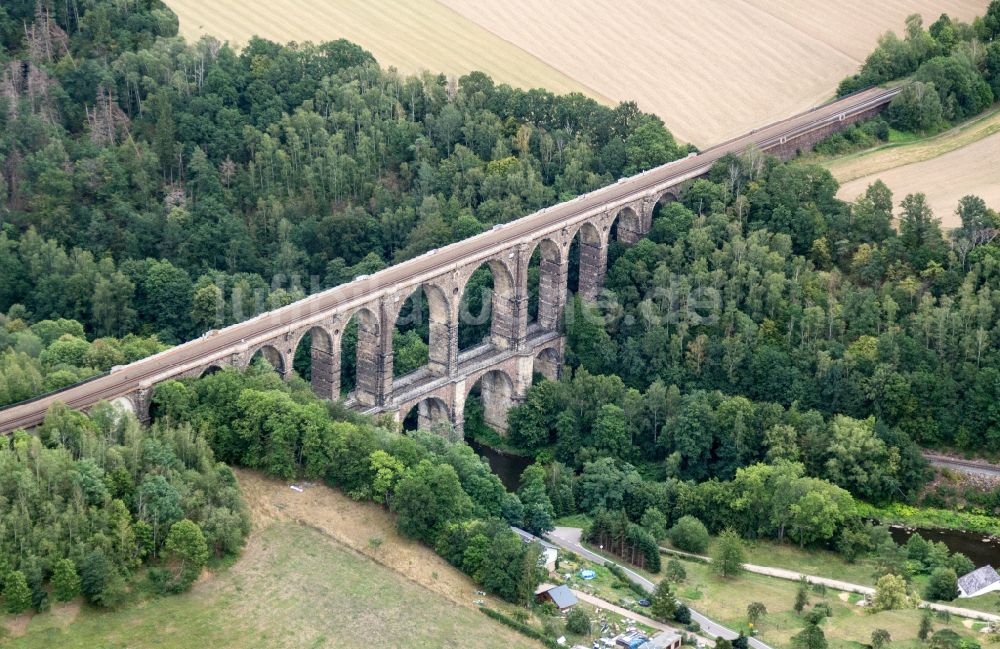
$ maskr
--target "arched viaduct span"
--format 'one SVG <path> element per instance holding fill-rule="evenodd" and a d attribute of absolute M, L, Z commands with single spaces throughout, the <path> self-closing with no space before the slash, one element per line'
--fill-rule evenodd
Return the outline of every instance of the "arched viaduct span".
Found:
<path fill-rule="evenodd" d="M 506 425 L 506 408 L 526 393 L 535 370 L 554 378 L 562 365 L 563 351 L 560 317 L 566 302 L 570 243 L 580 236 L 579 291 L 584 298 L 595 298 L 603 284 L 610 233 L 615 223 L 620 241 L 633 244 L 649 230 L 656 204 L 676 199 L 684 183 L 705 174 L 718 158 L 753 147 L 787 160 L 832 133 L 879 112 L 900 90 L 870 89 L 751 132 L 691 156 L 654 169 L 421 256 L 183 344 L 78 385 L 0 411 L 0 432 L 41 424 L 48 406 L 58 401 L 83 410 L 102 400 L 116 402 L 147 418 L 152 387 L 169 379 L 196 376 L 223 366 L 246 367 L 257 352 L 263 354 L 280 373 L 290 375 L 295 349 L 306 334 L 311 335 L 312 387 L 321 398 L 339 397 L 341 339 L 351 318 L 357 321 L 356 387 L 349 401 L 367 413 L 394 412 L 401 419 L 416 405 L 421 426 L 444 418 L 461 428 L 465 400 L 477 381 L 480 386 L 486 422 L 502 430 Z M 396 320 L 406 299 L 422 288 L 429 305 L 429 363 L 411 374 L 394 379 L 392 337 Z M 494 277 L 491 330 L 485 343 L 460 353 L 458 345 L 459 302 L 471 274 L 485 263 Z M 537 321 L 528 326 L 528 266 L 536 247 L 541 255 Z"/>

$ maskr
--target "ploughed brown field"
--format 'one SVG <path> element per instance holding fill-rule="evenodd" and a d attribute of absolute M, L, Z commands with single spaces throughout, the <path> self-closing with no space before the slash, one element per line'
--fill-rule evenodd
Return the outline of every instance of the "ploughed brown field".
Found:
<path fill-rule="evenodd" d="M 774 0 L 615 0 L 506 0 L 499 2 L 471 0 L 165 0 L 179 16 L 182 33 L 192 39 L 207 33 L 240 45 L 256 34 L 279 42 L 348 38 L 373 52 L 380 62 L 410 73 L 426 70 L 457 76 L 477 68 L 499 80 L 523 87 L 543 87 L 556 92 L 580 91 L 607 103 L 635 99 L 642 109 L 659 114 L 680 139 L 704 146 L 800 111 L 830 98 L 839 80 L 856 69 L 884 31 L 901 32 L 906 15 L 919 12 L 930 23 L 942 12 L 967 21 L 984 11 L 988 0 Z"/>

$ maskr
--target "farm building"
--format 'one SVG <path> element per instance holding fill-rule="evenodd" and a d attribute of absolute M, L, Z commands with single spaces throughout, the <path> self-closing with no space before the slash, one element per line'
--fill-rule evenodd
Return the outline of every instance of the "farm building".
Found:
<path fill-rule="evenodd" d="M 558 550 L 556 546 L 518 527 L 511 526 L 511 530 L 515 532 L 525 543 L 537 542 L 542 546 L 542 552 L 540 558 L 540 566 L 551 572 L 556 570 L 556 563 L 558 555 Z"/>
<path fill-rule="evenodd" d="M 550 600 L 559 610 L 564 612 L 578 603 L 577 597 L 568 586 L 564 585 L 556 586 L 549 584 L 542 584 L 536 591 L 535 595 L 538 602 L 543 603 Z"/>
<path fill-rule="evenodd" d="M 994 568 L 990 566 L 983 566 L 963 576 L 958 579 L 959 597 L 965 598 L 977 596 L 991 592 L 1000 591 L 1000 576 Z"/>
<path fill-rule="evenodd" d="M 637 630 L 630 630 L 614 638 L 614 646 L 623 649 L 639 649 L 644 646 L 649 642 L 649 637 Z"/>
<path fill-rule="evenodd" d="M 641 645 L 639 649 L 680 649 L 682 639 L 679 633 L 672 631 L 663 631 L 650 638 L 645 644 Z"/>
<path fill-rule="evenodd" d="M 609 640 L 603 640 L 604 645 L 618 649 L 679 649 L 682 641 L 681 635 L 674 631 L 662 631 L 651 638 L 640 631 L 632 629 Z"/>

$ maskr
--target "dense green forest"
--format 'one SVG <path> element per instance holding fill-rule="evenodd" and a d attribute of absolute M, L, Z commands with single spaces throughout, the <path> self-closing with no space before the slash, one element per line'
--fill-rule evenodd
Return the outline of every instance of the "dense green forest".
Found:
<path fill-rule="evenodd" d="M 0 405 L 53 390 L 142 357 L 214 327 L 223 326 L 482 230 L 685 154 L 659 120 L 625 103 L 611 110 L 587 98 L 500 87 L 480 73 L 450 80 L 441 75 L 407 77 L 379 68 L 371 55 L 349 42 L 284 46 L 256 39 L 239 52 L 208 38 L 191 45 L 177 37 L 176 17 L 158 1 L 52 3 L 31 1 L 5 2 L 0 9 L 0 362 Z M 442 554 L 507 599 L 522 600 L 533 592 L 534 559 L 498 518 L 550 521 L 546 508 L 508 494 L 470 449 L 427 436 L 418 444 L 362 421 L 331 419 L 324 406 L 274 384 L 273 377 L 234 377 L 226 373 L 201 385 L 232 400 L 199 395 L 197 415 L 175 413 L 168 383 L 159 393 L 165 423 L 146 430 L 104 408 L 87 417 L 56 409 L 36 438 L 17 434 L 5 444 L 0 574 L 7 609 L 46 608 L 48 596 L 69 600 L 80 591 L 95 605 L 115 606 L 144 583 L 158 592 L 185 588 L 212 551 L 219 555 L 236 552 L 247 529 L 232 474 L 213 459 L 255 467 L 285 478 L 299 471 L 393 506 L 404 532 L 433 545 L 450 529 L 451 547 Z M 280 436 L 306 436 L 315 447 L 281 456 Z M 421 363 L 421 341 L 412 334 L 399 337 L 414 366 Z M 326 455 L 355 458 L 334 472 Z M 435 512 L 426 506 L 446 492 L 452 497 Z M 392 452 L 371 457 L 365 452 L 385 444 Z M 237 381 L 229 392 L 212 382 Z M 293 422 L 271 433 L 283 415 Z M 261 442 L 247 445 L 256 430 Z"/>
<path fill-rule="evenodd" d="M 946 234 L 921 193 L 897 198 L 879 181 L 851 204 L 836 199 L 837 183 L 824 168 L 803 162 L 783 163 L 752 153 L 721 159 L 706 178 L 690 184 L 681 199 L 658 210 L 649 236 L 630 248 L 613 248 L 604 296 L 593 306 L 574 299 L 566 314 L 568 373 L 561 382 L 538 382 L 509 416 L 507 446 L 534 456 L 547 467 L 547 491 L 557 516 L 580 512 L 597 513 L 593 538 L 614 539 L 625 555 L 650 557 L 639 526 L 660 540 L 668 523 L 693 515 L 715 533 L 731 527 L 747 537 L 767 537 L 835 547 L 849 557 L 874 550 L 884 563 L 894 552 L 878 529 L 859 526 L 855 498 L 874 503 L 919 500 L 941 506 L 946 493 L 921 494 L 929 475 L 918 445 L 951 447 L 994 454 L 1000 451 L 1000 330 L 998 326 L 1000 253 L 994 242 L 1000 216 L 976 196 L 965 196 L 955 208 L 962 226 Z M 1000 2 L 972 27 L 955 26 L 962 36 L 949 40 L 951 21 L 945 15 L 927 31 L 911 18 L 905 42 L 887 35 L 857 77 L 844 81 L 841 93 L 939 66 L 971 64 L 970 89 L 995 79 Z M 822 143 L 825 154 L 886 139 L 888 126 L 919 130 L 976 113 L 994 101 L 987 86 L 980 103 L 968 104 L 966 96 L 941 94 L 941 104 L 951 107 L 928 125 L 906 124 L 897 117 L 910 95 L 902 95 L 883 117 L 860 124 Z M 919 41 L 927 47 L 908 70 L 876 78 L 880 58 L 897 46 L 911 52 Z M 968 497 L 973 506 L 991 514 L 1000 509 L 1000 489 Z M 629 487 L 658 494 L 638 507 L 627 495 Z M 600 499 L 581 498 L 582 485 L 600 483 Z M 474 419 L 467 432 L 490 439 Z M 960 556 L 952 567 L 960 573 L 968 561 Z"/>
<path fill-rule="evenodd" d="M 228 466 L 216 461 L 204 435 L 185 425 L 144 427 L 106 404 L 86 415 L 55 406 L 35 434 L 16 433 L 0 443 L 0 584 L 8 611 L 18 613 L 26 609 L 46 610 L 51 598 L 67 602 L 82 593 L 89 603 L 111 608 L 127 600 L 139 574 L 155 592 L 184 590 L 194 581 L 210 556 L 223 557 L 237 554 L 250 527 L 235 476 Z M 17 598 L 22 583 L 27 586 L 28 600 Z"/>
<path fill-rule="evenodd" d="M 998 214 L 972 195 L 956 206 L 963 226 L 946 234 L 920 194 L 896 198 L 879 182 L 851 204 L 836 199 L 837 182 L 821 167 L 748 154 L 727 157 L 686 189 L 680 201 L 657 208 L 650 235 L 629 249 L 616 242 L 610 252 L 606 294 L 593 306 L 573 298 L 565 314 L 568 349 L 563 381 L 539 381 L 510 413 L 509 445 L 536 458 L 512 495 L 469 447 L 432 431 L 400 431 L 317 399 L 301 379 L 285 382 L 261 366 L 156 387 L 154 426 L 146 428 L 104 406 L 87 416 L 55 408 L 36 437 L 18 433 L 0 447 L 0 586 L 11 611 L 82 593 L 94 604 L 116 606 L 142 581 L 158 593 L 186 588 L 209 556 L 236 553 L 248 528 L 230 463 L 281 477 L 317 479 L 392 509 L 401 532 L 426 543 L 493 593 L 523 603 L 537 584 L 536 548 L 503 531 L 512 523 L 542 533 L 561 515 L 593 515 L 591 535 L 652 570 L 660 563 L 655 547 L 679 521 L 695 518 L 708 530 L 837 549 L 850 559 L 874 552 L 881 572 L 968 568 L 968 560 L 933 546 L 901 549 L 860 515 L 858 502 L 915 501 L 928 477 L 918 445 L 1000 452 L 1000 253 L 993 241 Z M 498 86 L 484 75 L 402 77 L 350 42 L 282 46 L 255 38 L 240 52 L 207 38 L 191 45 L 176 37 L 176 18 L 157 1 L 85 0 L 70 4 L 15 0 L 0 9 L 0 405 L 86 378 L 211 329 L 243 319 L 685 154 L 660 121 L 627 103 L 609 109 L 583 97 Z M 884 137 L 886 125 L 928 130 L 990 105 L 1000 67 L 1000 1 L 970 27 L 941 18 L 927 31 L 911 21 L 905 40 L 886 38 L 844 92 L 912 74 L 925 85 L 901 95 L 886 117 L 845 134 L 854 141 Z M 423 364 L 425 330 L 398 334 L 399 372 Z M 906 122 L 912 94 L 941 108 L 935 122 Z M 466 433 L 481 433 L 471 398 Z M 1000 507 L 1000 491 L 978 503 L 988 511 Z M 308 354 L 295 367 L 308 377 Z"/>
<path fill-rule="evenodd" d="M 550 475 L 545 485 L 556 515 L 595 511 L 624 512 L 630 524 L 641 524 L 648 508 L 656 507 L 672 522 L 685 513 L 697 517 L 715 532 L 731 527 L 748 537 L 769 537 L 838 548 L 850 557 L 879 547 L 859 521 L 855 498 L 874 503 L 915 500 L 929 477 L 917 444 L 954 446 L 981 451 L 1000 451 L 1000 360 L 997 321 L 1000 250 L 982 234 L 997 227 L 998 215 L 973 196 L 958 205 L 963 226 L 946 240 L 920 194 L 903 198 L 898 233 L 892 226 L 893 196 L 878 182 L 852 205 L 835 199 L 836 183 L 824 168 L 800 163 L 784 164 L 751 156 L 721 160 L 706 180 L 695 181 L 681 201 L 659 211 L 649 236 L 620 254 L 609 269 L 606 294 L 595 307 L 575 300 L 566 314 L 569 370 L 562 382 L 539 381 L 510 413 L 508 445 L 540 458 Z M 996 490 L 976 503 L 990 513 L 1000 505 Z M 599 485 L 597 500 L 583 495 L 587 484 Z M 649 498 L 636 503 L 626 494 L 631 487 Z"/>
<path fill-rule="evenodd" d="M 748 538 L 768 538 L 837 549 L 850 559 L 875 553 L 879 571 L 908 575 L 941 567 L 968 572 L 970 561 L 937 543 L 912 550 L 894 545 L 886 529 L 864 522 L 851 493 L 828 480 L 808 476 L 803 464 L 779 457 L 737 469 L 730 479 L 693 480 L 676 477 L 654 480 L 600 448 L 577 471 L 560 462 L 542 460 L 524 470 L 517 493 L 509 493 L 484 461 L 461 440 L 449 440 L 437 430 L 399 432 L 390 420 L 372 422 L 332 402 L 319 401 L 304 380 L 283 381 L 263 362 L 243 374 L 229 369 L 198 379 L 166 382 L 157 387 L 154 398 L 161 427 L 209 431 L 206 439 L 219 459 L 287 479 L 296 476 L 320 480 L 357 498 L 376 501 L 396 513 L 399 532 L 433 546 L 441 555 L 493 593 L 514 602 L 527 602 L 540 576 L 535 568 L 539 549 L 507 532 L 507 525 L 517 525 L 539 534 L 552 528 L 555 517 L 582 513 L 595 515 L 593 534 L 614 550 L 653 571 L 659 570 L 658 544 L 681 519 L 695 517 L 713 532 L 731 528 Z M 572 383 L 589 385 L 591 394 L 604 390 L 618 378 L 591 377 L 582 369 Z M 542 382 L 539 389 L 561 389 L 559 383 Z M 844 466 L 846 473 L 857 473 L 856 466 Z"/>
<path fill-rule="evenodd" d="M 220 460 L 260 470 L 286 480 L 299 475 L 337 487 L 354 498 L 375 501 L 395 512 L 399 532 L 436 548 L 442 556 L 494 594 L 513 602 L 528 603 L 540 578 L 537 565 L 540 548 L 537 544 L 524 544 L 508 527 L 522 524 L 539 531 L 551 528 L 551 507 L 540 474 L 533 480 L 528 475 L 518 495 L 509 493 L 487 464 L 467 445 L 431 431 L 411 431 L 403 436 L 391 420 L 373 421 L 343 408 L 339 403 L 319 401 L 304 380 L 282 381 L 267 364 L 259 363 L 243 374 L 230 369 L 195 380 L 165 382 L 156 388 L 154 399 L 159 419 L 169 425 L 208 431 L 208 441 Z"/>
<path fill-rule="evenodd" d="M 597 309 L 577 302 L 567 313 L 568 364 L 599 376 L 533 388 L 526 404 L 512 411 L 511 443 L 533 452 L 549 448 L 559 460 L 577 467 L 597 450 L 628 461 L 666 461 L 667 472 L 684 478 L 731 477 L 737 468 L 759 460 L 801 460 L 812 475 L 823 476 L 871 501 L 911 497 L 923 482 L 913 443 L 1000 452 L 1000 357 L 998 353 L 998 250 L 993 241 L 1000 219 L 979 197 L 965 196 L 955 208 L 962 226 L 945 234 L 921 193 L 897 198 L 878 181 L 852 204 L 836 199 L 837 183 L 822 167 L 801 163 L 783 164 L 752 153 L 720 160 L 708 176 L 689 185 L 681 201 L 659 210 L 648 237 L 628 250 L 614 249 L 606 283 L 609 293 Z M 915 73 L 918 80 L 938 67 L 956 83 L 941 99 L 945 119 L 958 119 L 980 111 L 993 101 L 987 84 L 1000 80 L 1000 1 L 970 26 L 954 22 L 944 14 L 926 31 L 917 16 L 908 20 L 905 40 L 887 34 L 858 74 L 842 83 L 841 93 Z M 884 137 L 886 123 L 880 117 L 844 133 L 846 141 Z M 853 453 L 856 463 L 872 457 L 874 471 L 844 468 Z M 965 83 L 947 69 L 959 61 L 971 66 Z M 627 421 L 627 442 L 602 438 L 621 427 Z M 982 102 L 969 105 L 961 89 L 981 94 Z M 585 384 L 606 380 L 600 391 Z"/>
<path fill-rule="evenodd" d="M 7 313 L 8 330 L 49 319 L 75 319 L 89 340 L 136 335 L 174 344 L 470 235 L 687 153 L 656 118 L 625 102 L 612 110 L 582 96 L 512 89 L 477 72 L 451 81 L 440 74 L 409 78 L 380 68 L 369 53 L 348 42 L 283 46 L 255 38 L 239 52 L 208 38 L 190 45 L 176 36 L 176 18 L 157 1 L 122 3 L 99 0 L 67 4 L 29 1 L 4 3 L 0 14 L 0 262 L 0 313 Z M 55 388 L 110 367 L 87 359 L 55 366 L 41 358 L 42 346 L 0 337 L 6 386 L 0 381 L 0 406 Z M 420 366 L 426 354 L 412 335 L 397 342 L 402 369 Z M 353 358 L 345 363 L 344 389 L 351 388 Z M 473 281 L 486 287 L 487 272 Z"/>
<path fill-rule="evenodd" d="M 696 181 L 682 203 L 672 204 L 654 224 L 650 236 L 625 252 L 610 269 L 607 280 L 616 308 L 603 327 L 581 314 L 569 321 L 570 364 L 580 364 L 594 374 L 618 374 L 627 386 L 645 390 L 655 382 L 678 386 L 683 393 L 717 389 L 758 402 L 863 419 L 874 415 L 884 436 L 899 432 L 920 443 L 1000 451 L 1000 420 L 995 406 L 1000 374 L 997 331 L 998 250 L 988 236 L 997 226 L 997 214 L 976 197 L 964 197 L 957 208 L 963 225 L 946 239 L 921 194 L 906 196 L 900 203 L 899 232 L 891 226 L 893 198 L 884 184 L 876 183 L 853 205 L 835 199 L 836 184 L 828 172 L 816 166 L 768 163 L 753 171 L 750 160 L 734 158 L 720 162 L 707 180 Z M 654 430 L 649 428 L 638 439 L 652 452 Z M 761 443 L 747 443 L 752 453 L 764 453 Z M 657 439 L 669 445 L 669 435 Z"/>
<path fill-rule="evenodd" d="M 985 234 L 996 229 L 998 216 L 976 197 L 964 197 L 958 209 L 964 225 L 946 240 L 921 194 L 904 197 L 898 232 L 891 225 L 893 198 L 885 186 L 877 182 L 853 205 L 835 199 L 836 181 L 821 167 L 733 157 L 720 162 L 707 179 L 695 182 L 682 200 L 661 210 L 648 237 L 622 253 L 608 270 L 607 293 L 596 307 L 575 301 L 566 315 L 571 379 L 536 384 L 510 414 L 509 444 L 532 454 L 542 453 L 577 470 L 604 456 L 647 467 L 654 478 L 731 480 L 740 468 L 759 462 L 799 461 L 811 476 L 823 478 L 870 502 L 913 499 L 927 479 L 917 444 L 994 452 L 1000 451 L 1000 360 L 997 322 L 1000 252 Z"/>
<path fill-rule="evenodd" d="M 892 102 L 886 113 L 888 123 L 903 130 L 929 131 L 978 114 L 1000 97 L 1000 4 L 994 0 L 989 5 L 984 15 L 975 19 L 972 24 L 963 23 L 943 14 L 925 30 L 920 14 L 908 16 L 903 39 L 891 31 L 882 36 L 875 50 L 868 56 L 858 72 L 842 81 L 836 93 L 841 96 L 872 86 L 907 78 L 913 81 Z"/>
<path fill-rule="evenodd" d="M 170 344 L 284 303 L 304 294 L 421 253 L 684 154 L 660 120 L 625 102 L 612 110 L 580 95 L 556 96 L 542 90 L 518 91 L 474 72 L 455 81 L 439 76 L 407 77 L 380 68 L 369 53 L 348 42 L 283 46 L 255 38 L 239 52 L 208 38 L 190 45 L 176 36 L 176 18 L 156 1 L 118 3 L 101 0 L 48 6 L 31 0 L 3 4 L 0 26 L 4 44 L 0 120 L 0 266 L 6 280 L 0 288 L 0 309 L 33 320 L 62 317 L 79 320 L 93 336 L 155 333 Z M 217 304 L 225 304 L 220 323 Z"/>
<path fill-rule="evenodd" d="M 122 338 L 102 337 L 88 341 L 82 323 L 67 319 L 41 320 L 29 326 L 23 319 L 0 315 L 0 405 L 21 401 L 40 393 L 56 390 L 109 370 L 114 366 L 132 362 L 153 354 L 166 348 L 155 336 L 144 337 L 128 334 Z"/>

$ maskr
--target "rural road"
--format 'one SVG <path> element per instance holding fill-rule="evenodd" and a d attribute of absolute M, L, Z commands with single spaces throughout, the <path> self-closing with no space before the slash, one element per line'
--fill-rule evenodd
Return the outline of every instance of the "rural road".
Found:
<path fill-rule="evenodd" d="M 683 633 L 683 631 L 674 627 L 667 625 L 637 613 L 633 611 L 613 604 L 602 599 L 575 589 L 571 589 L 578 599 L 598 608 L 608 610 L 655 629 L 662 631 L 673 631 L 679 633 Z"/>
<path fill-rule="evenodd" d="M 950 469 L 964 473 L 989 477 L 1000 478 L 1000 465 L 992 464 L 982 460 L 967 460 L 924 451 L 923 455 L 931 465 L 938 467 Z"/>
<path fill-rule="evenodd" d="M 583 547 L 580 541 L 582 530 L 578 528 L 566 527 L 557 527 L 544 538 L 556 545 L 573 552 L 599 565 L 605 565 L 608 561 L 603 557 Z M 720 637 L 731 640 L 738 637 L 738 633 L 706 617 L 689 606 L 692 618 L 701 626 L 702 632 L 713 637 Z M 651 581 L 625 566 L 616 562 L 633 582 L 638 584 L 651 593 L 655 590 L 655 584 Z M 749 645 L 755 649 L 772 649 L 770 646 L 754 638 L 749 638 Z"/>
<path fill-rule="evenodd" d="M 189 371 L 196 372 L 213 364 L 228 364 L 226 360 L 235 352 L 246 351 L 282 335 L 289 335 L 310 324 L 319 322 L 336 310 L 345 313 L 392 293 L 397 285 L 430 280 L 460 267 L 483 261 L 500 249 L 536 239 L 593 216 L 601 211 L 699 176 L 707 171 L 717 160 L 730 153 L 738 154 L 752 147 L 765 151 L 785 144 L 789 138 L 837 123 L 846 115 L 859 113 L 887 103 L 900 90 L 873 88 L 764 127 L 706 149 L 699 153 L 621 180 L 615 183 L 500 226 L 479 235 L 451 244 L 343 285 L 320 292 L 286 306 L 203 336 L 77 385 L 0 410 L 0 433 L 41 424 L 50 405 L 61 402 L 74 409 L 86 408 L 102 400 L 111 401 Z"/>
<path fill-rule="evenodd" d="M 793 581 L 798 581 L 804 577 L 809 584 L 820 584 L 835 590 L 873 596 L 876 590 L 872 587 L 856 584 L 839 580 L 811 575 L 781 568 L 751 564 L 743 564 L 744 569 L 748 572 Z M 941 611 L 966 618 L 990 622 L 1000 622 L 1000 615 L 988 613 L 982 611 L 944 604 L 922 601 L 920 605 L 937 611 Z M 662 553 L 694 558 L 706 562 L 712 562 L 710 557 L 660 547 Z"/>

